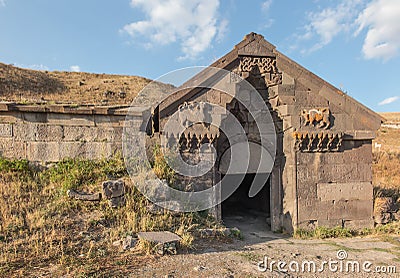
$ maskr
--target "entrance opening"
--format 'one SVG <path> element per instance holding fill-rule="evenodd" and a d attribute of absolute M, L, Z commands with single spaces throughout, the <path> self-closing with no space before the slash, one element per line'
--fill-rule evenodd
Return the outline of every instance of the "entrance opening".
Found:
<path fill-rule="evenodd" d="M 247 226 L 249 221 L 253 223 L 257 222 L 257 224 L 262 226 L 265 229 L 270 229 L 269 222 L 270 224 L 270 181 L 269 174 L 257 174 L 262 176 L 265 175 L 265 183 L 262 189 L 253 197 L 249 197 L 249 191 L 256 174 L 245 174 L 244 178 L 235 192 L 224 201 L 221 203 L 222 219 L 226 225 L 240 225 L 240 223 L 247 222 Z M 243 175 L 226 175 L 222 177 L 222 197 L 233 183 L 239 179 Z"/>

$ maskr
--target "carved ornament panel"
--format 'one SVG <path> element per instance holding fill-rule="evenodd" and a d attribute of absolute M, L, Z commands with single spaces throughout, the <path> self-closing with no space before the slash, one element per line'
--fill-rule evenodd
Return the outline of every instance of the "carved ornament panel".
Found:
<path fill-rule="evenodd" d="M 340 132 L 339 133 L 327 132 L 305 132 L 297 131 L 292 134 L 295 140 L 295 150 L 303 152 L 332 152 L 339 151 L 342 144 L 344 134 Z"/>
<path fill-rule="evenodd" d="M 282 84 L 282 73 L 278 69 L 276 59 L 275 57 L 263 57 L 243 56 L 239 56 L 239 67 L 235 73 L 244 78 L 248 77 L 250 74 L 262 77 L 264 79 L 267 86 L 272 86 Z M 230 79 L 235 79 L 233 74 L 233 78 Z"/>

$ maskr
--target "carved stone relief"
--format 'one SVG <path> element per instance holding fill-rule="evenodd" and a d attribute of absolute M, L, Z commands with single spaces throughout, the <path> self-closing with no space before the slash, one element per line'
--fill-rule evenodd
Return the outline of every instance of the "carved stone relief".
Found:
<path fill-rule="evenodd" d="M 314 126 L 320 128 L 327 129 L 331 126 L 330 117 L 330 112 L 329 108 L 316 108 L 318 109 L 303 110 L 301 114 L 303 118 L 304 122 L 304 126 L 311 125 L 309 126 Z"/>
<path fill-rule="evenodd" d="M 243 78 L 247 78 L 251 74 L 258 75 L 264 79 L 267 86 L 272 86 L 282 84 L 282 73 L 278 69 L 276 63 L 276 57 L 261 57 L 241 56 L 239 62 L 239 67 L 235 73 Z M 231 81 L 239 80 L 234 73 L 231 77 Z"/>
<path fill-rule="evenodd" d="M 330 152 L 339 151 L 342 144 L 343 138 L 344 133 L 322 132 L 301 132 L 297 131 L 293 133 L 293 137 L 295 140 L 295 150 L 306 152 Z"/>
<path fill-rule="evenodd" d="M 191 131 L 182 133 L 179 139 L 175 134 L 165 134 L 168 139 L 168 147 L 179 146 L 180 152 L 190 152 L 199 148 L 204 144 L 214 144 L 219 135 L 218 133 L 210 130 L 205 130 L 202 132 L 195 132 Z"/>
<path fill-rule="evenodd" d="M 202 123 L 206 122 L 205 103 L 201 102 L 185 102 L 181 105 L 180 105 L 178 109 L 180 113 L 178 114 L 180 123 L 186 128 L 187 128 L 195 122 L 202 122 Z"/>
<path fill-rule="evenodd" d="M 178 109 L 178 113 L 175 119 L 176 122 L 172 122 L 168 132 L 164 133 L 167 139 L 167 147 L 178 147 L 182 151 L 192 151 L 198 149 L 203 144 L 209 143 L 213 144 L 219 135 L 219 130 L 216 126 L 210 125 L 211 122 L 217 125 L 220 121 L 221 115 L 221 111 L 213 109 L 214 108 L 204 102 L 184 102 Z"/>

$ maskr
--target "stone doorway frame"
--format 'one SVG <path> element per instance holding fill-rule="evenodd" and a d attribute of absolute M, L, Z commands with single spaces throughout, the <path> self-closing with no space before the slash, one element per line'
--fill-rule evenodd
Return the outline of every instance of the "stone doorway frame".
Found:
<path fill-rule="evenodd" d="M 271 226 L 271 231 L 278 231 L 282 230 L 283 226 L 282 220 L 283 206 L 282 174 L 281 163 L 281 157 L 275 157 L 274 165 L 269 177 L 269 195 Z M 218 221 L 222 221 L 222 213 L 221 190 L 214 190 L 214 196 L 215 200 L 218 205 L 213 209 L 212 213 Z M 215 184 L 221 181 L 221 176 L 223 175 L 219 170 L 221 157 L 218 157 L 216 164 L 214 168 L 214 178 Z M 277 153 L 281 152 L 283 150 L 277 150 Z M 222 152 L 223 154 L 227 149 Z"/>

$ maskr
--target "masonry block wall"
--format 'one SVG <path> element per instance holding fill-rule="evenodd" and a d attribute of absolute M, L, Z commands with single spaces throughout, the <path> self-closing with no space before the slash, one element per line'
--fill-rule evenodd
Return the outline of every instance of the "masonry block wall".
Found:
<path fill-rule="evenodd" d="M 124 124 L 128 111 L 128 107 L 76 107 L 55 105 L 51 106 L 39 105 L 18 105 L 11 103 L 1 103 L 0 108 L 0 155 L 5 158 L 16 159 L 25 159 L 35 162 L 55 162 L 67 158 L 101 159 L 110 157 L 118 152 L 122 152 L 122 137 Z M 132 110 L 130 119 L 137 122 L 138 127 L 143 124 L 144 115 L 149 112 L 148 108 L 141 107 Z"/>
<path fill-rule="evenodd" d="M 275 96 L 272 105 L 278 112 L 283 121 L 283 147 L 285 164 L 282 177 L 282 182 L 284 193 L 284 207 L 282 217 L 283 226 L 288 228 L 292 227 L 313 228 L 320 226 L 334 227 L 339 226 L 352 228 L 369 227 L 373 226 L 373 216 L 372 153 L 372 140 L 375 136 L 375 131 L 380 127 L 380 120 L 360 104 L 321 79 L 279 53 L 277 62 L 283 74 L 282 84 L 269 89 L 270 97 Z M 307 122 L 315 111 L 321 116 L 313 122 Z M 326 111 L 326 125 L 322 117 L 323 111 Z M 340 137 L 340 140 L 334 140 L 334 136 Z M 331 139 L 323 139 L 325 135 Z"/>
<path fill-rule="evenodd" d="M 371 143 L 367 141 L 344 141 L 344 148 L 351 144 L 351 148 L 335 153 L 299 153 L 297 157 L 297 181 L 299 216 L 298 222 L 300 227 L 306 227 L 327 226 L 331 227 L 340 226 L 351 228 L 360 227 L 373 227 L 372 206 L 371 202 L 373 193 L 371 170 Z"/>

